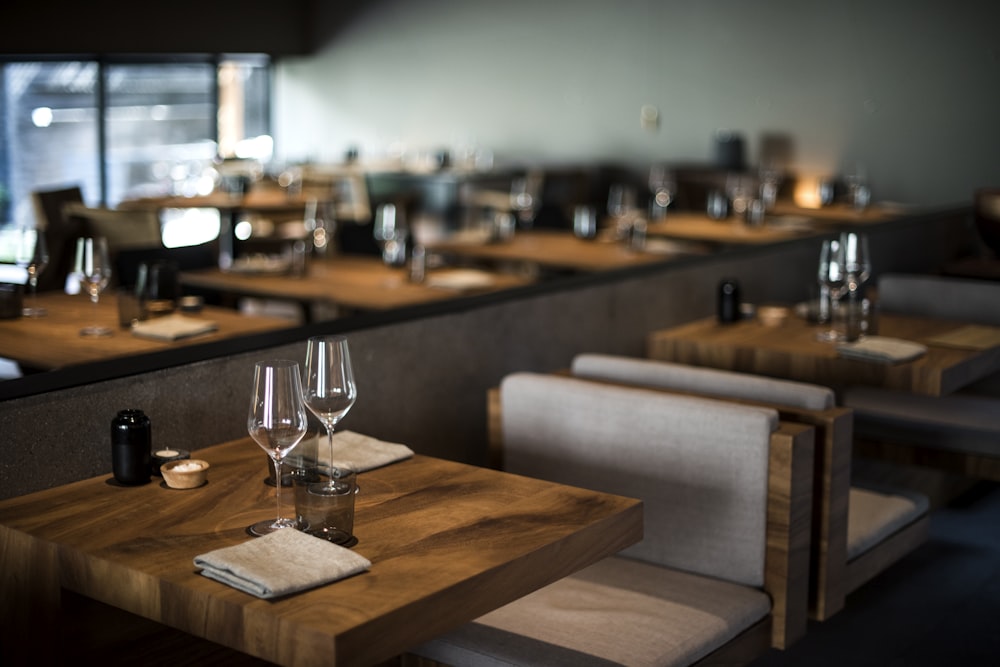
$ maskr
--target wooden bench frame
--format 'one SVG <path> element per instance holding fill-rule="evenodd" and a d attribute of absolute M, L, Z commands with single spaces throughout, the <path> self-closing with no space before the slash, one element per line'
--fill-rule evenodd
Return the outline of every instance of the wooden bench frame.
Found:
<path fill-rule="evenodd" d="M 805 424 L 782 421 L 772 436 L 770 449 L 767 512 L 767 527 L 764 589 L 772 598 L 772 610 L 768 617 L 702 660 L 699 665 L 747 663 L 771 647 L 785 649 L 805 634 L 808 620 L 810 530 L 813 480 L 813 457 L 815 429 Z M 489 445 L 493 464 L 502 467 L 503 444 L 500 390 L 495 388 L 488 391 L 487 401 Z"/>
<path fill-rule="evenodd" d="M 777 410 L 781 420 L 812 426 L 816 432 L 813 475 L 809 591 L 809 617 L 823 622 L 845 607 L 846 596 L 925 542 L 929 531 L 929 515 L 925 514 L 850 561 L 847 557 L 848 521 L 852 453 L 855 447 L 853 432 L 853 410 L 841 407 L 818 410 L 794 407 L 763 401 L 725 397 L 716 395 L 600 380 L 607 383 L 642 387 L 672 394 L 704 397 Z"/>

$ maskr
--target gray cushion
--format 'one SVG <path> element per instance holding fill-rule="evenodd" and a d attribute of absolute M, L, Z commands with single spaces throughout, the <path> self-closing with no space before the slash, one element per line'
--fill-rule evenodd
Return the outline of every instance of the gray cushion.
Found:
<path fill-rule="evenodd" d="M 573 375 L 580 377 L 628 383 L 664 389 L 670 389 L 728 398 L 761 401 L 811 410 L 825 410 L 835 406 L 835 395 L 831 389 L 822 386 L 743 373 L 692 366 L 674 363 L 601 354 L 581 354 L 574 358 L 571 369 Z"/>
<path fill-rule="evenodd" d="M 768 595 L 758 590 L 614 556 L 518 600 L 417 649 L 413 652 L 451 665 L 474 666 L 525 665 L 564 665 L 576 667 L 614 665 L 644 666 L 687 665 L 697 661 L 765 617 L 771 608 Z"/>
<path fill-rule="evenodd" d="M 965 394 L 955 394 L 938 397 L 917 395 L 906 392 L 859 386 L 846 389 L 842 398 L 843 405 L 853 408 L 855 416 L 854 427 L 856 436 L 868 439 L 880 439 L 990 456 L 1000 456 L 1000 398 Z"/>
<path fill-rule="evenodd" d="M 699 398 L 671 395 L 648 390 L 595 383 L 572 378 L 522 373 L 506 377 L 501 385 L 503 447 L 506 469 L 516 473 L 639 498 L 644 502 L 644 540 L 624 553 L 643 560 L 758 587 L 763 584 L 765 545 L 769 439 L 778 422 L 776 411 Z"/>
<path fill-rule="evenodd" d="M 1000 282 L 914 274 L 898 274 L 888 273 L 880 276 L 878 283 L 878 306 L 881 311 L 921 316 L 960 320 L 979 324 L 1000 325 Z"/>
<path fill-rule="evenodd" d="M 852 487 L 849 498 L 847 559 L 852 560 L 919 517 L 927 513 L 929 506 L 929 499 L 921 494 L 896 490 L 888 492 Z"/>

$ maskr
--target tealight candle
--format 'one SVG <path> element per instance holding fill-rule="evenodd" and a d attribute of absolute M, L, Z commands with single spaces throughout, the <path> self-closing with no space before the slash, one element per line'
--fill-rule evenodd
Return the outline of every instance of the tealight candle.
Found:
<path fill-rule="evenodd" d="M 160 466 L 169 461 L 190 458 L 190 453 L 186 450 L 171 448 L 165 448 L 152 452 L 151 459 L 152 464 L 151 468 L 154 475 L 161 476 Z"/>

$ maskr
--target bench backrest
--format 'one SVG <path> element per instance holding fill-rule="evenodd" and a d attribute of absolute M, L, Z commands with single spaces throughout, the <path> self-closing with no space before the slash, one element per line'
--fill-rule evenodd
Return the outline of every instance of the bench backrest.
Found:
<path fill-rule="evenodd" d="M 549 375 L 518 373 L 504 378 L 499 392 L 502 405 L 501 430 L 507 471 L 639 498 L 644 501 L 644 540 L 624 553 L 642 560 L 759 587 L 764 583 L 768 501 L 768 465 L 771 436 L 779 424 L 775 410 Z"/>
<path fill-rule="evenodd" d="M 909 315 L 961 320 L 984 325 L 1000 325 L 1000 282 L 916 274 L 887 273 L 881 275 L 878 281 L 878 306 L 881 311 Z"/>

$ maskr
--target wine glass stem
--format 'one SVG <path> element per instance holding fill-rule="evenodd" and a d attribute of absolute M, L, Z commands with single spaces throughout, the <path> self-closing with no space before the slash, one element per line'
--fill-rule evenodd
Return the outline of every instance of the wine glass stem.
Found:
<path fill-rule="evenodd" d="M 275 470 L 276 504 L 276 523 L 280 522 L 282 517 L 281 512 L 281 491 L 283 483 L 281 472 L 282 464 L 280 460 L 274 457 L 273 461 Z"/>
<path fill-rule="evenodd" d="M 333 482 L 335 469 L 334 466 L 334 447 L 333 438 L 334 428 L 333 424 L 327 425 L 328 448 L 330 459 L 330 481 Z"/>

